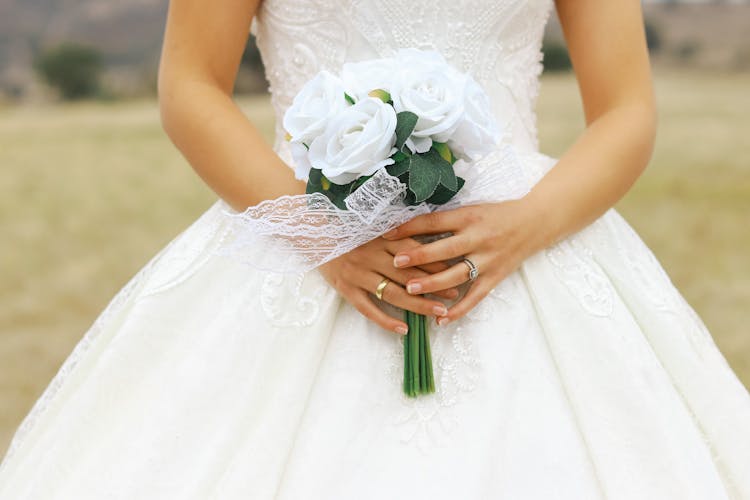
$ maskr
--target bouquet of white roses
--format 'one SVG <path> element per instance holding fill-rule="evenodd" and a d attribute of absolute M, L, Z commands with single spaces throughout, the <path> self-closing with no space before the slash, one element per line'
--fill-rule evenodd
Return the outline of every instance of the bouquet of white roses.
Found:
<path fill-rule="evenodd" d="M 497 144 L 501 138 L 487 97 L 476 81 L 452 67 L 437 52 L 403 48 L 392 57 L 345 64 L 338 76 L 323 70 L 303 86 L 284 115 L 283 124 L 287 132 L 289 150 L 279 152 L 293 163 L 298 178 L 307 180 L 307 194 L 289 195 L 265 201 L 239 212 L 224 210 L 229 221 L 214 251 L 254 268 L 271 273 L 304 273 L 390 231 L 418 215 L 466 205 L 520 198 L 530 190 L 530 179 L 511 144 Z M 409 331 L 404 341 L 404 392 L 410 396 L 435 391 L 425 317 L 406 312 Z"/>
<path fill-rule="evenodd" d="M 323 70 L 304 85 L 284 115 L 283 124 L 294 160 L 296 177 L 308 181 L 308 192 L 322 192 L 339 208 L 346 209 L 345 199 L 374 174 L 384 169 L 392 176 L 399 178 L 407 188 L 404 204 L 414 205 L 424 202 L 438 205 L 447 202 L 463 186 L 463 180 L 456 176 L 452 166 L 457 159 L 473 161 L 490 152 L 496 145 L 498 128 L 485 93 L 472 77 L 453 68 L 437 52 L 403 48 L 392 57 L 345 64 L 339 77 Z"/>
<path fill-rule="evenodd" d="M 407 206 L 446 204 L 464 186 L 464 179 L 456 175 L 454 165 L 457 160 L 476 161 L 496 147 L 498 127 L 491 112 L 487 96 L 472 77 L 453 68 L 437 52 L 403 48 L 392 57 L 345 64 L 339 76 L 323 70 L 303 86 L 284 115 L 283 125 L 286 131 L 297 177 L 307 181 L 307 194 L 321 193 L 339 210 L 356 210 L 364 221 L 372 220 L 380 201 Z M 405 311 L 408 333 L 404 339 L 404 392 L 410 396 L 435 391 L 426 319 L 423 315 Z M 383 197 L 383 178 L 398 179 L 398 196 Z"/>

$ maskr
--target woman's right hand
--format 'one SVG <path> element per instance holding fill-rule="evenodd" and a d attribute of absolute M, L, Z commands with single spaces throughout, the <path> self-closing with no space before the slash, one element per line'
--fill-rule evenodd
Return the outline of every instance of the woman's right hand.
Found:
<path fill-rule="evenodd" d="M 442 302 L 422 296 L 409 295 L 404 288 L 407 281 L 445 270 L 448 266 L 442 262 L 420 267 L 400 269 L 393 266 L 394 254 L 422 245 L 412 238 L 390 241 L 378 237 L 318 267 L 324 278 L 350 303 L 363 315 L 385 329 L 403 335 L 407 334 L 408 326 L 404 321 L 392 317 L 373 303 L 375 290 L 385 277 L 391 280 L 385 287 L 382 294 L 382 300 L 402 309 L 430 316 L 444 316 L 447 312 L 447 308 Z M 448 299 L 455 299 L 460 294 L 456 288 L 450 288 L 433 294 Z"/>

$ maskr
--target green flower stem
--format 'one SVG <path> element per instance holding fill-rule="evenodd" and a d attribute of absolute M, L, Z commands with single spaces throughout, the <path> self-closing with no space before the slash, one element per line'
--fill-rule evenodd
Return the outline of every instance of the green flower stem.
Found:
<path fill-rule="evenodd" d="M 435 388 L 430 346 L 426 316 L 405 310 L 405 320 L 408 326 L 408 333 L 404 337 L 404 374 L 403 389 L 406 396 L 415 397 L 419 394 L 426 394 L 435 392 Z"/>
<path fill-rule="evenodd" d="M 412 321 L 410 326 L 408 335 L 411 335 L 410 343 L 411 341 L 410 347 L 412 378 L 413 381 L 412 386 L 412 390 L 415 394 L 419 392 L 420 383 L 419 374 L 420 376 L 419 367 L 419 338 L 418 331 L 419 333 L 418 315 L 412 313 Z"/>
<path fill-rule="evenodd" d="M 429 338 L 427 331 L 427 326 L 425 322 L 425 334 L 426 340 L 425 345 L 425 349 L 426 369 L 428 377 L 428 393 L 435 393 L 434 375 L 433 371 L 431 353 Z"/>
<path fill-rule="evenodd" d="M 411 344 L 411 338 L 409 334 L 411 330 L 411 316 L 409 311 L 405 311 L 405 318 L 409 331 L 404 337 L 404 357 L 405 361 L 404 376 L 404 393 L 412 397 L 413 393 L 413 377 L 411 367 L 411 362 L 412 354 L 410 346 Z"/>

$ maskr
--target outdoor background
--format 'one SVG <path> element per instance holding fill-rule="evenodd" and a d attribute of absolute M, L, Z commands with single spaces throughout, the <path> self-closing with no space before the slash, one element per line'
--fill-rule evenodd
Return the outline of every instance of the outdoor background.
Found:
<path fill-rule="evenodd" d="M 162 130 L 155 93 L 158 60 L 167 0 L 0 0 L 0 373 L 0 454 L 4 451 L 15 428 L 101 310 L 132 275 L 215 200 Z M 656 150 L 650 166 L 617 208 L 650 246 L 684 296 L 704 320 L 720 348 L 746 386 L 750 386 L 750 159 L 750 4 L 722 2 L 700 4 L 646 3 L 646 19 L 655 73 L 660 119 Z M 583 128 L 580 101 L 555 19 L 551 20 L 545 44 L 545 70 L 538 110 L 542 151 L 553 156 L 561 154 Z M 273 120 L 257 52 L 251 39 L 236 85 L 237 103 L 271 140 Z"/>

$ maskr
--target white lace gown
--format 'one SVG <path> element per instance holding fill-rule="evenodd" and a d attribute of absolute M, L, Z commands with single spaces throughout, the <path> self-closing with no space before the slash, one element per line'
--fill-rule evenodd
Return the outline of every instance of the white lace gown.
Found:
<path fill-rule="evenodd" d="M 227 233 L 226 206 L 220 200 L 151 261 L 121 290 L 78 344 L 17 431 L 0 469 L 0 500 L 207 499 L 410 499 L 750 499 L 750 396 L 715 345 L 708 331 L 674 286 L 650 250 L 614 209 L 580 232 L 530 257 L 465 318 L 445 327 L 430 326 L 437 393 L 412 399 L 402 392 L 402 338 L 367 321 L 314 271 L 299 275 L 275 275 L 217 255 Z M 388 55 L 401 46 L 436 49 L 461 70 L 470 72 L 490 94 L 494 111 L 511 119 L 510 140 L 531 183 L 538 181 L 556 161 L 538 152 L 533 107 L 537 93 L 542 32 L 552 7 L 551 0 L 315 0 L 266 0 L 254 25 L 270 83 L 277 116 L 281 116 L 302 84 L 323 67 L 336 72 L 344 62 Z M 291 162 L 279 131 L 276 150 Z"/>

